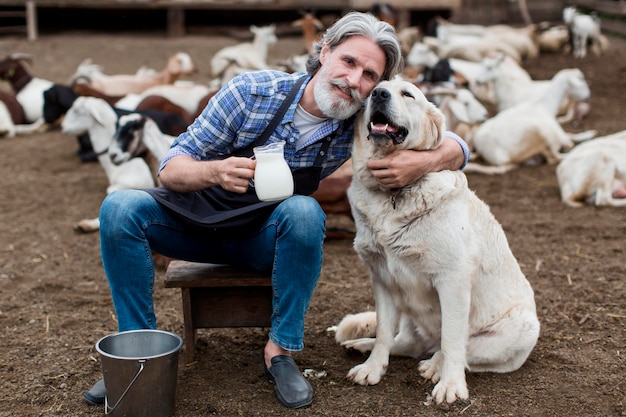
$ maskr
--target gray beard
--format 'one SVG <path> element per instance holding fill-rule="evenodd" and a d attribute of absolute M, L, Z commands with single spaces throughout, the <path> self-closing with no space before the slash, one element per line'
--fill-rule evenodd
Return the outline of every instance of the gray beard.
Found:
<path fill-rule="evenodd" d="M 353 101 L 347 101 L 334 95 L 333 88 L 336 85 L 343 86 L 343 83 L 339 81 L 335 81 L 330 79 L 324 75 L 323 79 L 317 81 L 314 87 L 314 97 L 318 106 L 322 113 L 328 117 L 341 120 L 347 119 L 359 111 L 362 105 L 362 101 L 356 92 L 352 91 Z"/>

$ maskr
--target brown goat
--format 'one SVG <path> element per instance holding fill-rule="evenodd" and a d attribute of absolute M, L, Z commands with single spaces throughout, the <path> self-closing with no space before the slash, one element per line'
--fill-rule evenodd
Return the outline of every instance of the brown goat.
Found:
<path fill-rule="evenodd" d="M 299 19 L 292 22 L 290 26 L 297 27 L 301 27 L 303 35 L 306 51 L 307 53 L 312 54 L 313 52 L 313 44 L 321 38 L 320 31 L 324 30 L 324 26 L 322 22 L 315 17 L 313 13 L 309 12 L 303 12 L 303 17 Z"/>

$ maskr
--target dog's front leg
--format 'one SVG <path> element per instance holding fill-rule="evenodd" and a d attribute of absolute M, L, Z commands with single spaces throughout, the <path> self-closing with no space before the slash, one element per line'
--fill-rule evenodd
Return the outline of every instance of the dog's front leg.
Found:
<path fill-rule="evenodd" d="M 372 275 L 373 277 L 372 281 L 375 298 L 377 321 L 376 332 L 376 340 L 371 353 L 367 360 L 362 364 L 354 367 L 349 371 L 347 377 L 357 383 L 363 385 L 374 385 L 378 383 L 386 372 L 389 361 L 390 350 L 394 342 L 394 337 L 398 323 L 399 315 L 391 295 L 385 285 L 376 276 Z"/>
<path fill-rule="evenodd" d="M 444 402 L 451 403 L 459 399 L 468 399 L 469 395 L 465 378 L 466 358 L 466 348 L 469 332 L 469 317 L 471 297 L 471 286 L 468 277 L 456 277 L 453 272 L 448 272 L 444 278 L 436 279 L 435 286 L 439 294 L 441 309 L 441 351 L 435 353 L 432 358 L 421 362 L 419 369 L 422 376 L 436 382 L 432 395 L 435 402 L 440 403 Z"/>

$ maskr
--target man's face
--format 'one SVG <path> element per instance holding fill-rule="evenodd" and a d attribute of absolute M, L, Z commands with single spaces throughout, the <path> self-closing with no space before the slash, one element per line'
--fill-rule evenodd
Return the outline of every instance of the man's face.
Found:
<path fill-rule="evenodd" d="M 356 113 L 361 107 L 364 100 L 380 80 L 385 64 L 385 56 L 383 50 L 374 42 L 362 36 L 352 36 L 332 50 L 326 44 L 322 49 L 320 57 L 321 66 L 314 88 L 315 100 L 319 108 L 326 116 L 339 119 L 345 119 Z"/>

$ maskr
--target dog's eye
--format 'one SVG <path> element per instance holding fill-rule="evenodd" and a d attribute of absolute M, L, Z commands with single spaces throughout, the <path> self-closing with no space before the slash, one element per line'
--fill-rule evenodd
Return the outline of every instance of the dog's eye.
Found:
<path fill-rule="evenodd" d="M 401 92 L 404 97 L 415 98 L 414 95 L 409 92 L 410 91 L 405 90 Z"/>

